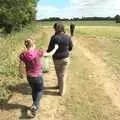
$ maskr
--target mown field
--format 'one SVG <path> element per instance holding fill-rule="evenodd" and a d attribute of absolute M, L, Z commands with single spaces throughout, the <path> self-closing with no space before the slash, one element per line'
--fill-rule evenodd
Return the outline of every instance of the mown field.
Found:
<path fill-rule="evenodd" d="M 67 90 L 66 95 L 62 98 L 54 97 L 54 101 L 51 101 L 45 109 L 48 111 L 48 118 L 50 118 L 50 114 L 49 113 L 51 104 L 55 102 L 60 102 L 59 106 L 56 108 L 56 112 L 51 115 L 56 115 L 60 117 L 58 118 L 51 117 L 50 120 L 105 120 L 120 120 L 120 74 L 119 76 L 120 70 L 120 53 L 119 55 L 120 47 L 120 29 L 119 24 L 115 24 L 114 22 L 107 23 L 107 25 L 97 21 L 93 23 L 89 22 L 84 25 L 79 25 L 76 21 L 76 27 L 75 36 L 72 38 L 74 43 L 74 48 L 71 54 L 71 62 L 68 76 L 67 85 Z M 7 36 L 0 36 L 0 52 L 1 50 L 0 59 L 0 86 L 1 92 L 0 94 L 1 100 L 7 100 L 8 96 L 11 95 L 11 91 L 8 90 L 9 86 L 25 82 L 17 76 L 19 76 L 18 71 L 18 62 L 19 64 L 18 56 L 20 52 L 23 47 L 21 47 L 23 44 L 23 40 L 32 34 L 34 34 L 39 41 L 37 44 L 38 47 L 45 48 L 47 45 L 50 36 L 53 32 L 52 27 L 53 23 L 45 23 L 43 24 L 41 23 L 25 29 L 21 33 L 17 33 Z M 59 110 L 60 106 L 64 106 L 65 110 Z M 66 24 L 66 29 L 69 34 L 68 27 L 69 23 Z M 45 113 L 41 111 L 41 116 L 47 115 Z M 55 108 L 54 104 L 52 108 Z"/>
<path fill-rule="evenodd" d="M 111 20 L 112 21 L 107 21 L 101 20 L 103 21 L 60 21 L 61 22 L 66 25 L 67 28 L 69 24 L 70 25 L 71 22 L 75 24 L 77 26 L 120 26 L 120 24 L 116 24 L 116 22 Z M 56 21 L 49 22 L 45 21 L 40 21 L 39 23 L 42 25 L 40 26 L 44 26 L 49 27 L 47 26 L 51 27 Z M 58 22 L 59 22 L 59 21 L 58 21 Z"/>
<path fill-rule="evenodd" d="M 119 52 L 120 48 L 120 38 L 119 40 L 120 32 L 120 28 L 115 26 L 81 26 L 83 27 L 78 26 L 76 32 L 76 42 L 75 47 L 73 53 L 73 55 L 70 72 L 70 77 L 68 82 L 69 86 L 69 90 L 66 103 L 68 112 L 71 116 L 72 113 L 72 119 L 79 120 L 119 120 L 120 118 L 120 108 L 119 110 L 120 100 L 120 80 L 119 82 L 120 75 L 119 77 L 120 69 L 120 56 Z"/>

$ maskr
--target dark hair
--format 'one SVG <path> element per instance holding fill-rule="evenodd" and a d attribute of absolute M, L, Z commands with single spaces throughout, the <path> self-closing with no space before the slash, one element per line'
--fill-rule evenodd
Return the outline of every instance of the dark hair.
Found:
<path fill-rule="evenodd" d="M 65 26 L 61 23 L 56 23 L 54 24 L 54 28 L 56 32 L 56 33 L 65 32 L 64 27 Z"/>
<path fill-rule="evenodd" d="M 54 29 L 56 29 L 58 23 L 55 23 L 53 26 Z"/>

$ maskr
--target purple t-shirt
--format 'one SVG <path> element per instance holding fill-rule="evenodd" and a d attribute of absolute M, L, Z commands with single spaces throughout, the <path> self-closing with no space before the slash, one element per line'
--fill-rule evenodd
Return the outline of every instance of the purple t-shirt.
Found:
<path fill-rule="evenodd" d="M 30 51 L 26 51 L 20 54 L 20 60 L 21 60 L 25 63 L 26 69 L 26 71 L 27 75 L 35 77 L 39 77 L 38 76 L 42 75 L 42 67 L 43 69 L 42 61 L 41 57 L 42 57 L 44 52 L 39 50 L 40 51 L 36 50 L 28 50 Z"/>

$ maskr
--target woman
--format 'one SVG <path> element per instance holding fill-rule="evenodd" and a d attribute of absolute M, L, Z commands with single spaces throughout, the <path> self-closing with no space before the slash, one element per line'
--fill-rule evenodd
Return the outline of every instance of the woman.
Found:
<path fill-rule="evenodd" d="M 70 61 L 69 55 L 69 51 L 71 51 L 73 46 L 71 38 L 67 35 L 65 34 L 64 25 L 60 23 L 55 23 L 54 26 L 55 33 L 51 38 L 48 48 L 47 52 L 50 52 L 54 47 L 56 43 L 59 47 L 53 56 L 53 59 L 55 67 L 57 77 L 58 81 L 59 92 L 61 96 L 63 96 L 65 92 L 65 86 L 66 86 L 65 84 L 67 75 L 67 71 Z"/>

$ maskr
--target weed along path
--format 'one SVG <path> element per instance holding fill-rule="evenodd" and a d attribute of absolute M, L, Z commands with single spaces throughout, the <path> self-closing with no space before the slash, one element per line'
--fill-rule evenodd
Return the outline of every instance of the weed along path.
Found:
<path fill-rule="evenodd" d="M 102 48 L 96 49 L 100 51 L 94 50 L 95 46 L 91 46 L 90 41 L 95 42 L 92 40 L 97 40 L 102 39 L 100 37 L 80 36 L 77 33 L 77 36 L 73 37 L 74 45 L 75 45 L 72 53 L 71 54 L 71 62 L 67 82 L 67 90 L 65 96 L 63 97 L 58 96 L 58 91 L 54 88 L 57 84 L 56 76 L 53 63 L 51 58 L 50 65 L 50 69 L 48 73 L 44 74 L 45 84 L 45 93 L 41 101 L 40 111 L 36 117 L 32 120 L 120 120 L 120 84 L 118 80 L 118 76 L 113 71 L 107 61 L 103 60 L 104 56 L 104 52 Z M 3 105 L 3 108 L 0 112 L 0 120 L 17 120 L 21 119 L 25 120 L 28 119 L 26 113 L 27 115 L 26 106 L 31 106 L 32 102 L 30 88 L 26 80 L 23 80 L 23 83 L 19 84 L 13 88 L 13 94 L 11 98 L 7 104 Z M 38 42 L 38 46 L 44 43 L 44 47 L 47 48 L 48 41 L 53 33 L 52 29 L 47 28 L 43 28 L 41 33 L 36 35 L 39 40 L 44 42 L 42 43 Z M 108 59 L 110 58 L 105 58 Z"/>

